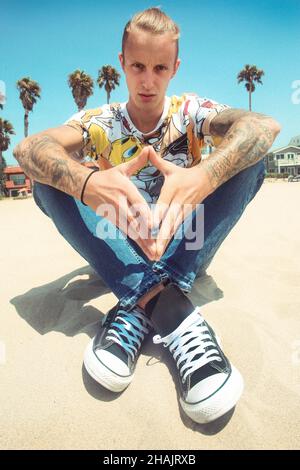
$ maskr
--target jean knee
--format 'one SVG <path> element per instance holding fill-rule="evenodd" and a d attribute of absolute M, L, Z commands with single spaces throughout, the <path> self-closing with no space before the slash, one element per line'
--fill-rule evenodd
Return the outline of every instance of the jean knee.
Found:
<path fill-rule="evenodd" d="M 252 198 L 257 192 L 258 192 L 262 185 L 264 181 L 266 172 L 264 163 L 265 162 L 261 161 L 257 164 L 257 175 L 254 189 Z"/>
<path fill-rule="evenodd" d="M 36 182 L 34 182 L 32 192 L 33 198 L 36 204 L 45 215 L 49 217 L 49 215 L 44 208 L 41 202 L 41 199 L 39 195 L 37 194 L 40 192 L 39 190 L 42 185 L 40 183 Z"/>

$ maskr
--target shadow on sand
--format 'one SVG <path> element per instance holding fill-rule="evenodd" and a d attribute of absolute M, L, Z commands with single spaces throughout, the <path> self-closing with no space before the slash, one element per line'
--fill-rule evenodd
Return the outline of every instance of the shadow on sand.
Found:
<path fill-rule="evenodd" d="M 15 307 L 18 314 L 33 328 L 40 334 L 44 335 L 49 332 L 56 331 L 72 337 L 80 333 L 86 333 L 91 339 L 95 334 L 105 313 L 88 304 L 93 299 L 97 298 L 112 292 L 109 288 L 89 265 L 88 265 L 71 272 L 47 284 L 33 288 L 24 294 L 14 297 L 10 301 Z M 166 364 L 172 377 L 177 394 L 178 405 L 183 423 L 189 428 L 206 435 L 212 435 L 221 431 L 230 420 L 234 409 L 221 418 L 207 425 L 199 425 L 190 420 L 181 410 L 179 402 L 179 389 L 177 385 L 177 372 L 175 364 L 168 353 L 162 346 L 153 344 L 149 336 L 143 345 L 142 354 L 149 357 L 147 366 L 153 366 L 158 361 Z M 223 292 L 216 284 L 213 277 L 204 273 L 195 280 L 192 291 L 188 296 L 195 305 L 202 306 L 210 302 L 215 301 L 223 297 Z M 107 390 L 92 379 L 82 366 L 83 382 L 88 393 L 96 399 L 103 401 L 111 401 L 119 397 L 120 393 L 116 394 Z"/>

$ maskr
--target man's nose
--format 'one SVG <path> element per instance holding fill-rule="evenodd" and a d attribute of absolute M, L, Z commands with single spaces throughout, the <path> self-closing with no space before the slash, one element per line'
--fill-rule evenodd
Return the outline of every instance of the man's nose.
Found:
<path fill-rule="evenodd" d="M 144 88 L 148 90 L 150 90 L 152 89 L 154 84 L 154 80 L 153 73 L 150 71 L 145 71 L 143 75 L 142 83 Z"/>

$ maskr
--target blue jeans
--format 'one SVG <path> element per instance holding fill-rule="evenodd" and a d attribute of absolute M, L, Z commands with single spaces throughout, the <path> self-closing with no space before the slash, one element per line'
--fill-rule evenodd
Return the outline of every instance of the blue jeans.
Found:
<path fill-rule="evenodd" d="M 262 160 L 254 165 L 242 171 L 220 186 L 202 202 L 204 209 L 204 238 L 202 247 L 195 249 L 186 249 L 186 242 L 190 241 L 185 236 L 172 238 L 164 254 L 159 261 L 151 262 L 135 242 L 106 219 L 98 215 L 89 207 L 84 205 L 77 199 L 51 186 L 35 182 L 33 188 L 33 197 L 38 206 L 53 222 L 59 232 L 68 242 L 90 265 L 109 287 L 119 300 L 120 306 L 127 310 L 133 308 L 141 297 L 163 280 L 170 281 L 176 284 L 185 292 L 190 292 L 195 278 L 205 271 L 223 241 L 241 216 L 247 205 L 251 201 L 262 185 L 265 174 L 264 164 Z M 191 224 L 196 221 L 197 209 L 188 218 Z M 110 231 L 114 236 L 103 236 Z"/>

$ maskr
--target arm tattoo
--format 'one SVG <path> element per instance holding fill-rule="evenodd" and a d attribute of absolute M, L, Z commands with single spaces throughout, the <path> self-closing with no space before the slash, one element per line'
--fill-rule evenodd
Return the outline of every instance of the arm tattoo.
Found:
<path fill-rule="evenodd" d="M 79 199 L 82 187 L 85 179 L 90 170 L 79 163 L 75 162 L 68 154 L 64 148 L 51 136 L 43 135 L 26 139 L 14 149 L 13 154 L 20 164 L 26 174 L 31 178 L 39 182 L 50 185 Z"/>
<path fill-rule="evenodd" d="M 236 120 L 250 113 L 246 111 L 237 109 L 226 109 L 220 113 L 215 116 L 212 120 L 210 124 L 210 134 L 213 136 L 217 136 L 224 137 L 231 126 Z"/>
<path fill-rule="evenodd" d="M 212 135 L 218 135 L 224 137 L 221 143 L 208 158 L 199 164 L 207 171 L 214 190 L 219 186 L 244 169 L 253 165 L 263 158 L 271 146 L 276 136 L 280 130 L 278 123 L 271 118 L 267 116 L 260 114 L 237 110 L 226 110 L 221 113 L 212 120 L 210 126 L 210 131 Z"/>

